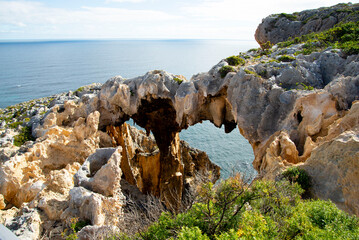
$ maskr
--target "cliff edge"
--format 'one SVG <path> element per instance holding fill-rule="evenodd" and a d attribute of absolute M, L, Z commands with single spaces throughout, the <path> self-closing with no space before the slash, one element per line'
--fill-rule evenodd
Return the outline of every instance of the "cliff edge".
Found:
<path fill-rule="evenodd" d="M 26 123 L 36 139 L 14 149 L 11 130 L 3 132 L 3 151 L 0 169 L 0 203 L 3 209 L 1 214 L 9 228 L 20 228 L 16 223 L 20 221 L 35 223 L 38 234 L 46 229 L 61 231 L 61 221 L 65 222 L 75 216 L 90 221 L 92 225 L 110 227 L 118 224 L 125 198 L 123 189 L 133 185 L 139 190 L 138 195 L 150 193 L 158 197 L 175 211 L 179 208 L 187 188 L 194 180 L 195 173 L 210 171 L 218 174 L 218 169 L 199 150 L 190 150 L 179 140 L 179 131 L 208 119 L 217 127 L 224 125 L 226 133 L 237 129 L 252 145 L 255 157 L 253 164 L 260 177 L 266 179 L 276 179 L 288 166 L 297 166 L 306 170 L 312 179 L 311 194 L 315 197 L 331 200 L 341 208 L 350 213 L 359 215 L 359 165 L 359 76 L 358 21 L 339 24 L 318 35 L 306 35 L 263 49 L 254 49 L 222 60 L 209 71 L 195 75 L 190 80 L 161 70 L 154 70 L 136 78 L 126 79 L 118 76 L 90 89 L 84 88 L 75 93 L 55 97 L 43 112 L 39 111 Z M 146 130 L 147 135 L 152 131 L 153 137 L 139 134 L 125 123 L 130 119 Z M 15 116 L 19 111 L 32 113 L 30 108 L 8 109 Z"/>

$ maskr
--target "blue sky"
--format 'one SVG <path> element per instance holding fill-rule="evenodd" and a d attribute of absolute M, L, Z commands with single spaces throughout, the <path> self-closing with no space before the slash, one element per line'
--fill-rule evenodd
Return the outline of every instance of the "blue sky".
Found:
<path fill-rule="evenodd" d="M 296 1 L 284 0 L 245 0 L 182 0 L 178 1 L 164 0 L 64 0 L 0 1 L 0 40 L 13 39 L 111 39 L 115 38 L 166 39 L 227 39 L 252 40 L 256 28 L 263 18 L 273 13 L 285 12 L 289 13 L 302 10 L 334 5 L 341 2 L 333 0 L 300 0 Z"/>

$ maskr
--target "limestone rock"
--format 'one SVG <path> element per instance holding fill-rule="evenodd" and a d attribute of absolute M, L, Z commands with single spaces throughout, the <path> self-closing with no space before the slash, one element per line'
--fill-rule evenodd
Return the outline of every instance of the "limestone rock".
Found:
<path fill-rule="evenodd" d="M 75 187 L 70 190 L 70 197 L 69 208 L 65 210 L 61 216 L 62 219 L 68 221 L 72 218 L 77 217 L 84 220 L 89 220 L 92 225 L 117 225 L 119 221 L 119 217 L 121 216 L 121 211 L 123 203 L 123 198 L 122 193 L 118 193 L 118 194 L 111 197 L 106 197 L 102 195 L 88 190 L 82 187 Z"/>
<path fill-rule="evenodd" d="M 5 202 L 4 201 L 4 197 L 1 193 L 0 195 L 0 210 L 4 209 L 6 206 Z"/>
<path fill-rule="evenodd" d="M 335 203 L 342 209 L 353 214 L 359 215 L 359 208 L 358 204 L 359 194 L 359 175 L 358 171 L 359 167 L 359 151 L 359 139 L 358 128 L 351 131 L 346 131 L 344 132 L 334 139 L 324 143 L 318 147 L 312 152 L 311 156 L 302 167 L 307 171 L 312 178 L 313 186 L 313 194 L 317 197 L 323 199 L 329 199 Z"/>
<path fill-rule="evenodd" d="M 273 14 L 262 20 L 262 22 L 257 28 L 255 35 L 255 39 L 261 46 L 270 41 L 273 45 L 279 42 L 286 41 L 289 37 L 293 38 L 314 32 L 321 32 L 333 27 L 336 24 L 340 22 L 353 21 L 359 21 L 357 14 L 351 14 L 351 13 L 359 10 L 359 5 L 349 3 L 347 4 L 340 4 L 330 7 L 302 11 L 302 12 L 291 14 Z"/>
<path fill-rule="evenodd" d="M 122 173 L 120 166 L 121 158 L 121 152 L 122 150 L 120 146 L 118 149 L 113 148 L 109 148 L 97 149 L 95 153 L 89 156 L 78 172 L 74 176 L 76 186 L 81 186 L 89 190 L 94 192 L 99 193 L 105 196 L 112 196 L 118 191 L 120 191 L 120 187 L 119 184 L 121 179 Z"/>
<path fill-rule="evenodd" d="M 21 215 L 20 215 L 16 217 L 11 221 L 10 222 L 6 222 L 6 227 L 11 230 L 14 234 L 18 236 L 19 239 L 25 239 L 23 240 L 32 239 L 38 239 L 42 230 L 41 225 L 42 222 L 41 219 L 40 213 L 35 209 L 31 209 L 24 207 L 21 212 Z"/>

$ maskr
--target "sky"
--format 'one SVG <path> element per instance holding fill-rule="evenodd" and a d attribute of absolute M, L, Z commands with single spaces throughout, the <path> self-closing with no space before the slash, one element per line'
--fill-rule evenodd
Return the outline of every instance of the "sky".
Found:
<path fill-rule="evenodd" d="M 331 6 L 341 2 L 333 0 L 255 0 L 182 0 L 178 1 L 172 0 L 64 0 L 4 1 L 0 0 L 0 40 L 21 39 L 146 39 L 221 39 L 254 40 L 254 31 L 263 18 L 274 13 L 289 13 L 326 6 Z"/>

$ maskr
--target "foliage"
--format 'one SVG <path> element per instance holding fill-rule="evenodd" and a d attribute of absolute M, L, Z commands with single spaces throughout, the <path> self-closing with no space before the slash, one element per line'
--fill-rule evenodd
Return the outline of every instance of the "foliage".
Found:
<path fill-rule="evenodd" d="M 76 92 L 80 92 L 84 91 L 84 86 L 80 87 L 76 90 L 74 91 Z"/>
<path fill-rule="evenodd" d="M 205 234 L 203 235 L 201 230 L 197 227 L 187 228 L 189 227 L 183 227 L 181 231 L 179 232 L 177 240 L 194 240 L 192 239 L 200 240 L 209 240 L 209 237 L 206 235 Z"/>
<path fill-rule="evenodd" d="M 14 145 L 19 147 L 25 143 L 27 141 L 33 141 L 36 139 L 32 136 L 32 132 L 31 127 L 23 127 L 20 132 L 19 134 L 14 137 Z"/>
<path fill-rule="evenodd" d="M 282 13 L 277 16 L 282 17 L 289 19 L 288 20 L 294 21 L 297 20 L 297 16 L 293 14 L 290 14 Z"/>
<path fill-rule="evenodd" d="M 77 218 L 72 218 L 70 224 L 70 229 L 68 234 L 67 229 L 65 229 L 65 231 L 61 233 L 62 237 L 66 239 L 67 240 L 74 240 L 78 239 L 77 233 L 84 227 L 90 224 L 90 221 L 86 220 L 80 220 Z"/>
<path fill-rule="evenodd" d="M 227 63 L 232 66 L 236 66 L 241 65 L 241 66 L 245 65 L 245 60 L 241 58 L 238 56 L 231 56 L 227 58 L 226 59 Z"/>
<path fill-rule="evenodd" d="M 221 67 L 221 69 L 219 71 L 221 78 L 224 78 L 227 74 L 227 73 L 231 72 L 235 72 L 235 69 L 231 66 L 226 65 L 226 66 Z"/>
<path fill-rule="evenodd" d="M 304 169 L 303 169 L 296 167 L 289 167 L 289 168 L 285 170 L 282 174 L 282 176 L 290 182 L 293 183 L 298 183 L 300 187 L 304 190 L 308 190 L 311 186 L 311 180 L 309 176 Z"/>
<path fill-rule="evenodd" d="M 291 62 L 295 60 L 296 60 L 296 58 L 288 55 L 283 55 L 279 57 L 278 60 L 282 62 Z"/>
<path fill-rule="evenodd" d="M 298 85 L 302 86 L 303 90 L 314 90 L 314 87 L 309 85 L 307 85 L 303 83 L 298 83 L 297 81 L 296 85 L 298 86 Z"/>
<path fill-rule="evenodd" d="M 183 81 L 183 80 L 177 77 L 174 77 L 173 80 L 178 83 L 179 86 Z"/>
<path fill-rule="evenodd" d="M 209 239 L 222 240 L 249 239 L 358 239 L 359 229 L 358 217 L 350 216 L 337 208 L 331 201 L 315 200 L 302 200 L 301 195 L 304 191 L 298 183 L 303 173 L 297 169 L 290 169 L 284 175 L 289 176 L 290 181 L 283 179 L 277 182 L 269 181 L 256 181 L 248 186 L 239 175 L 222 181 L 217 185 L 206 183 L 199 187 L 197 200 L 188 211 L 176 215 L 164 211 L 159 219 L 145 231 L 137 234 L 133 239 L 155 239 L 159 240 L 172 239 L 192 239 L 205 240 Z"/>
<path fill-rule="evenodd" d="M 324 48 L 329 47 L 333 47 L 341 49 L 348 55 L 359 54 L 359 22 L 349 22 L 347 23 L 339 23 L 334 27 L 328 30 L 318 33 L 312 33 L 291 39 L 287 41 L 278 44 L 279 47 L 287 47 L 295 44 L 304 43 L 303 48 L 301 52 L 306 55 Z"/>
<path fill-rule="evenodd" d="M 14 122 L 10 124 L 9 123 L 8 127 L 14 129 L 19 128 L 17 127 L 23 124 L 23 122 Z"/>

